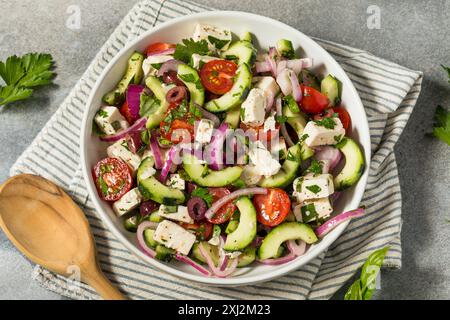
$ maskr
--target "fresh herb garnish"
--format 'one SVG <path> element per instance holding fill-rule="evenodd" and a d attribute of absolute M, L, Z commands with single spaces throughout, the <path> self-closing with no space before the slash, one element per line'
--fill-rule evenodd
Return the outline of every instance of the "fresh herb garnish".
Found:
<path fill-rule="evenodd" d="M 283 98 L 283 101 L 286 106 L 287 105 L 291 112 L 295 113 L 299 113 L 300 111 L 300 109 L 297 103 L 293 97 L 292 95 L 288 95 Z"/>
<path fill-rule="evenodd" d="M 309 136 L 308 134 L 304 134 L 300 137 L 299 142 L 301 145 Z"/>
<path fill-rule="evenodd" d="M 448 78 L 449 85 L 450 83 L 450 67 L 442 65 L 440 66 L 447 72 L 449 80 Z"/>
<path fill-rule="evenodd" d="M 208 44 L 206 40 L 202 40 L 197 42 L 192 39 L 183 39 L 181 44 L 177 44 L 174 55 L 174 59 L 182 61 L 189 64 L 192 54 L 196 53 L 200 55 L 206 55 L 209 53 Z"/>
<path fill-rule="evenodd" d="M 323 172 L 323 163 L 324 162 L 313 159 L 315 160 L 312 160 L 311 164 L 306 171 L 306 172 L 310 173 L 314 173 L 315 175 L 324 173 Z"/>
<path fill-rule="evenodd" d="M 345 295 L 344 300 L 370 300 L 374 291 L 376 288 L 376 279 L 379 272 L 382 264 L 387 253 L 390 247 L 386 247 L 372 253 L 368 258 L 364 264 L 362 268 L 360 279 L 356 280 L 350 287 Z"/>
<path fill-rule="evenodd" d="M 435 112 L 435 122 L 433 126 L 433 135 L 438 138 L 445 142 L 450 146 L 450 111 L 449 111 L 442 107 L 443 106 L 438 105 Z"/>
<path fill-rule="evenodd" d="M 198 197 L 204 200 L 208 206 L 209 208 L 212 204 L 213 200 L 213 195 L 209 193 L 208 189 L 199 187 L 195 189 L 194 189 L 192 193 L 191 192 L 191 197 Z"/>
<path fill-rule="evenodd" d="M 7 86 L 0 86 L 0 105 L 6 105 L 15 101 L 27 99 L 32 95 L 34 87 L 38 86 L 51 84 L 55 74 L 51 71 L 50 71 L 54 63 L 51 54 L 29 53 L 21 57 L 13 56 L 7 58 L 6 62 L 0 61 L 0 76 Z"/>
<path fill-rule="evenodd" d="M 317 185 L 312 185 L 310 186 L 306 186 L 306 190 L 307 189 L 313 193 L 315 194 L 319 193 L 322 189 Z"/>
<path fill-rule="evenodd" d="M 288 121 L 288 117 L 283 115 L 275 115 L 275 121 L 281 124 L 286 123 Z"/>
<path fill-rule="evenodd" d="M 306 205 L 302 207 L 301 206 L 302 219 L 304 223 L 307 223 L 316 219 L 317 219 L 318 215 L 317 211 L 316 211 L 314 203 L 310 203 Z"/>
<path fill-rule="evenodd" d="M 334 128 L 336 124 L 333 118 L 326 117 L 320 120 L 314 120 L 314 121 L 318 126 L 322 126 L 328 129 L 334 129 Z"/>
<path fill-rule="evenodd" d="M 105 110 L 101 109 L 96 113 L 101 117 L 104 118 L 108 117 L 108 114 Z"/>

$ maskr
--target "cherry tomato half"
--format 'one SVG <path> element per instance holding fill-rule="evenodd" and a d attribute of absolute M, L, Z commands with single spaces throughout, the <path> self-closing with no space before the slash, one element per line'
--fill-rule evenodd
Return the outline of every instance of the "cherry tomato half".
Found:
<path fill-rule="evenodd" d="M 303 95 L 301 102 L 301 108 L 305 113 L 314 114 L 320 113 L 329 106 L 329 102 L 328 98 L 319 91 L 311 87 L 307 86 L 300 85 Z"/>
<path fill-rule="evenodd" d="M 200 71 L 200 75 L 201 81 L 205 88 L 209 91 L 215 94 L 220 95 L 224 94 L 232 88 L 233 84 L 233 78 L 237 70 L 237 66 L 234 62 L 226 60 L 214 60 L 204 64 Z"/>
<path fill-rule="evenodd" d="M 215 214 L 212 218 L 207 220 L 213 224 L 221 224 L 230 220 L 233 214 L 237 209 L 236 205 L 231 201 L 221 207 Z M 231 193 L 229 189 L 225 188 L 208 188 L 208 192 L 213 196 L 213 203 L 218 200 Z"/>
<path fill-rule="evenodd" d="M 272 137 L 274 137 L 279 134 L 280 123 L 275 123 L 275 130 L 269 130 L 266 132 L 264 132 L 264 125 L 259 126 L 257 127 L 253 127 L 249 126 L 242 122 L 241 121 L 239 127 L 243 130 L 248 134 L 249 138 L 253 141 L 259 140 L 260 141 L 269 143 L 272 139 Z M 247 131 L 251 131 L 249 132 L 247 133 Z"/>
<path fill-rule="evenodd" d="M 198 240 L 203 241 L 205 241 L 209 239 L 212 233 L 213 227 L 211 223 L 204 221 L 206 222 L 196 222 L 192 224 L 185 223 L 181 223 L 181 226 L 186 229 L 194 231 L 195 234 Z"/>
<path fill-rule="evenodd" d="M 148 46 L 146 50 L 147 55 L 150 55 L 165 51 L 172 48 L 175 48 L 176 46 L 175 44 L 171 44 L 167 43 L 157 42 L 158 43 L 154 43 Z"/>
<path fill-rule="evenodd" d="M 133 182 L 131 172 L 129 167 L 123 160 L 116 158 L 105 158 L 97 163 L 92 170 L 93 177 L 99 194 L 102 199 L 108 201 L 116 201 L 121 198 L 124 194 L 130 190 Z"/>
<path fill-rule="evenodd" d="M 344 107 L 340 106 L 338 107 L 333 107 L 334 112 L 338 114 L 343 126 L 346 131 L 351 127 L 351 118 L 348 112 Z"/>
<path fill-rule="evenodd" d="M 271 188 L 273 189 L 268 189 L 268 193 L 265 195 L 255 195 L 253 198 L 253 203 L 256 209 L 257 213 L 257 220 L 264 225 L 272 227 L 277 225 L 281 223 L 286 217 L 290 211 L 291 203 L 290 199 L 288 195 L 284 190 L 277 188 Z"/>

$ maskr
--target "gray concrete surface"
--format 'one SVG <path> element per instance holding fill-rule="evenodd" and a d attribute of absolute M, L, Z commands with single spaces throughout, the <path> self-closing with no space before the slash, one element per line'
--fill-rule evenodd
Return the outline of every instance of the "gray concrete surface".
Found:
<path fill-rule="evenodd" d="M 398 159 L 403 198 L 403 214 L 404 222 L 402 236 L 404 252 L 403 267 L 400 271 L 382 273 L 382 287 L 374 296 L 378 299 L 450 299 L 450 249 L 450 225 L 447 221 L 450 217 L 450 147 L 439 141 L 424 135 L 431 130 L 434 109 L 437 104 L 450 106 L 450 87 L 439 65 L 443 63 L 450 64 L 448 27 L 450 23 L 450 1 L 328 0 L 283 0 L 246 1 L 242 0 L 196 0 L 200 3 L 218 8 L 248 11 L 272 17 L 295 27 L 309 35 L 338 42 L 363 49 L 400 64 L 424 72 L 423 90 L 413 115 L 395 150 Z M 50 52 L 57 62 L 57 77 L 53 86 L 38 91 L 33 99 L 0 110 L 0 145 L 3 151 L 0 160 L 0 181 L 7 179 L 9 169 L 15 160 L 30 143 L 72 88 L 105 40 L 136 1 L 108 0 L 63 0 L 23 1 L 0 0 L 0 7 L 3 13 L 0 28 L 0 60 L 12 54 L 21 54 L 32 51 Z M 31 280 L 32 265 L 15 250 L 0 232 L 0 299 L 60 299 L 61 297 L 41 288 Z M 67 6 L 77 4 L 81 7 L 82 21 L 81 29 L 73 31 L 65 27 Z M 381 10 L 381 29 L 369 30 L 366 25 L 367 7 L 376 4 Z M 343 290 L 334 298 L 342 298 Z"/>

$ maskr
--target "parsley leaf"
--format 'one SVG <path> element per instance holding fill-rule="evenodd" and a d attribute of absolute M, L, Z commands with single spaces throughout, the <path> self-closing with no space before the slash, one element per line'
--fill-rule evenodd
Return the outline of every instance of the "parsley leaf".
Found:
<path fill-rule="evenodd" d="M 441 66 L 448 74 L 448 79 L 449 77 L 448 81 L 450 84 L 450 67 L 442 65 Z"/>
<path fill-rule="evenodd" d="M 33 87 L 50 84 L 55 74 L 50 70 L 53 65 L 52 55 L 48 54 L 29 53 L 21 57 L 13 56 L 7 58 L 6 62 L 0 61 L 0 76 L 7 86 L 0 87 L 0 105 L 5 105 L 19 100 L 23 100 L 31 96 L 33 92 Z"/>
<path fill-rule="evenodd" d="M 202 40 L 197 42 L 192 39 L 183 39 L 181 44 L 177 44 L 174 55 L 174 59 L 182 61 L 189 64 L 192 54 L 196 53 L 200 55 L 206 55 L 209 53 L 208 44 L 206 40 Z"/>
<path fill-rule="evenodd" d="M 209 193 L 208 189 L 199 187 L 195 189 L 194 190 L 191 194 L 191 197 L 198 197 L 204 200 L 208 206 L 209 207 L 211 206 L 213 201 L 213 197 L 212 194 Z"/>
<path fill-rule="evenodd" d="M 321 120 L 316 120 L 314 121 L 318 126 L 322 126 L 328 129 L 334 129 L 334 128 L 336 124 L 334 119 L 332 118 L 326 117 Z"/>
<path fill-rule="evenodd" d="M 319 193 L 322 189 L 317 185 L 312 185 L 310 186 L 306 186 L 306 190 L 307 189 L 313 193 L 315 194 Z"/>
<path fill-rule="evenodd" d="M 320 161 L 313 159 L 315 160 L 312 160 L 311 164 L 306 171 L 306 172 L 311 173 L 318 174 L 322 174 L 323 172 L 323 163 Z"/>
<path fill-rule="evenodd" d="M 288 117 L 284 115 L 275 115 L 275 121 L 278 123 L 282 124 L 287 122 L 288 121 Z"/>
<path fill-rule="evenodd" d="M 438 138 L 445 142 L 450 146 L 450 111 L 446 110 L 442 106 L 438 105 L 436 109 L 435 116 L 435 122 L 433 126 L 433 135 Z"/>

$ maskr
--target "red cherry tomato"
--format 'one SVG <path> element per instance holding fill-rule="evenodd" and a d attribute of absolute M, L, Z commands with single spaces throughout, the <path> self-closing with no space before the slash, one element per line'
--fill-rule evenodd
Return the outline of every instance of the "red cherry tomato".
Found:
<path fill-rule="evenodd" d="M 215 94 L 220 95 L 224 94 L 232 88 L 233 84 L 233 78 L 237 70 L 237 66 L 234 62 L 226 60 L 214 60 L 204 64 L 200 71 L 200 75 L 201 81 L 204 87 L 209 91 Z"/>
<path fill-rule="evenodd" d="M 301 109 L 306 113 L 312 114 L 316 114 L 320 113 L 328 107 L 329 103 L 328 98 L 319 91 L 311 87 L 300 85 L 303 95 L 301 103 Z"/>
<path fill-rule="evenodd" d="M 333 107 L 333 111 L 338 114 L 343 126 L 346 131 L 351 127 L 351 118 L 349 114 L 346 109 L 341 106 L 337 107 Z"/>
<path fill-rule="evenodd" d="M 131 171 L 127 164 L 123 160 L 116 158 L 105 158 L 97 163 L 92 170 L 92 174 L 99 194 L 102 199 L 108 201 L 116 201 L 121 198 L 124 194 L 130 190 L 133 182 Z"/>
<path fill-rule="evenodd" d="M 157 42 L 158 43 L 154 43 L 148 46 L 146 50 L 147 55 L 150 55 L 165 51 L 172 48 L 175 48 L 176 46 L 175 44 L 171 44 L 167 43 Z"/>
<path fill-rule="evenodd" d="M 132 114 L 131 113 L 130 109 L 126 101 L 125 101 L 122 106 L 121 105 L 119 112 L 123 115 L 130 125 L 132 125 L 134 123 Z"/>
<path fill-rule="evenodd" d="M 160 123 L 160 128 L 161 134 L 165 139 L 170 141 L 176 144 L 183 142 L 188 142 L 193 140 L 194 134 L 194 126 L 187 122 L 181 119 L 176 119 L 171 122 L 168 130 L 165 122 Z"/>
<path fill-rule="evenodd" d="M 209 239 L 212 233 L 213 227 L 211 223 L 204 221 L 206 222 L 196 222 L 192 224 L 185 223 L 181 223 L 181 226 L 186 229 L 194 231 L 194 232 L 199 241 L 204 241 Z"/>
<path fill-rule="evenodd" d="M 248 134 L 249 138 L 253 141 L 259 140 L 260 141 L 269 143 L 272 139 L 272 137 L 276 137 L 279 133 L 280 124 L 278 123 L 275 124 L 275 130 L 270 130 L 266 132 L 264 132 L 264 125 L 259 126 L 257 127 L 253 127 L 249 126 L 242 122 L 241 122 L 239 126 L 245 132 L 250 131 Z"/>
<path fill-rule="evenodd" d="M 271 188 L 273 189 L 268 189 L 268 193 L 265 195 L 255 195 L 253 198 L 253 203 L 256 209 L 257 213 L 257 220 L 262 224 L 272 227 L 277 225 L 281 223 L 286 217 L 290 211 L 291 203 L 290 199 L 288 195 L 284 190 L 277 188 Z"/>
<path fill-rule="evenodd" d="M 213 224 L 221 224 L 225 222 L 229 221 L 233 214 L 237 209 L 236 205 L 231 201 L 230 201 L 219 209 L 212 218 L 207 220 Z M 218 200 L 231 193 L 229 189 L 225 188 L 208 188 L 208 192 L 213 196 L 213 203 Z"/>

